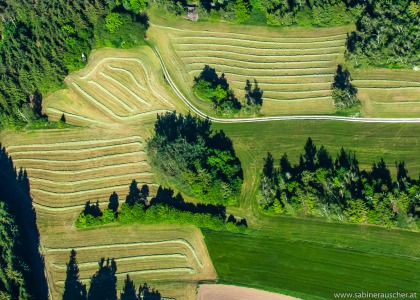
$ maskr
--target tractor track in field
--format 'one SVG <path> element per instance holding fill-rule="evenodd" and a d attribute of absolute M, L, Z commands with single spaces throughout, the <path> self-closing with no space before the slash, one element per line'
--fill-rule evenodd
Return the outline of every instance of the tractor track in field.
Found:
<path fill-rule="evenodd" d="M 371 123 L 420 123 L 420 118 L 372 118 L 352 117 L 321 115 L 303 115 L 281 116 L 264 117 L 244 118 L 227 119 L 212 117 L 202 112 L 193 105 L 183 94 L 177 87 L 172 79 L 161 55 L 157 48 L 153 44 L 152 47 L 158 58 L 165 78 L 175 93 L 194 113 L 203 118 L 206 118 L 215 123 L 253 123 L 257 122 L 280 121 L 303 120 L 322 120 L 339 121 L 348 122 Z"/>

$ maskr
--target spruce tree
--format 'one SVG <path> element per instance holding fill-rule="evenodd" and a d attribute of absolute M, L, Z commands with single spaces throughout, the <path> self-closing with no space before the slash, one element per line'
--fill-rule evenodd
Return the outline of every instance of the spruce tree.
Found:
<path fill-rule="evenodd" d="M 109 199 L 108 209 L 110 209 L 114 211 L 115 212 L 117 212 L 119 206 L 118 195 L 115 191 L 111 194 L 111 195 Z"/>
<path fill-rule="evenodd" d="M 79 276 L 79 270 L 77 261 L 76 256 L 76 252 L 73 248 L 70 253 L 70 259 L 67 265 L 67 271 L 63 297 L 63 300 L 86 300 L 86 286 L 80 281 Z"/>
<path fill-rule="evenodd" d="M 90 288 L 88 294 L 88 300 L 117 300 L 117 293 L 116 286 L 117 280 L 116 275 L 117 268 L 114 259 L 110 260 L 108 257 L 105 264 L 105 260 L 106 259 L 102 258 L 99 263 L 99 270 L 92 276 L 90 284 Z"/>
<path fill-rule="evenodd" d="M 136 294 L 136 290 L 135 285 L 128 274 L 127 274 L 126 278 L 124 282 L 124 286 L 122 291 L 121 294 L 121 300 L 135 300 L 137 299 Z"/>
<path fill-rule="evenodd" d="M 132 182 L 131 182 L 128 195 L 126 197 L 126 202 L 128 205 L 133 206 L 139 199 L 140 195 L 140 190 L 138 189 L 136 180 L 132 180 Z"/>

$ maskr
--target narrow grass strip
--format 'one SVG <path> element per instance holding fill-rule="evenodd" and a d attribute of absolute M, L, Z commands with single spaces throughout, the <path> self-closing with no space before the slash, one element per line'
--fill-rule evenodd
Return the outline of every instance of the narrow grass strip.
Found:
<path fill-rule="evenodd" d="M 148 106 L 151 106 L 151 104 L 142 98 L 129 88 L 118 81 L 111 76 L 103 72 L 100 72 L 99 74 L 107 79 L 111 81 L 115 84 L 126 90 L 128 92 L 136 99 L 140 102 Z"/>
<path fill-rule="evenodd" d="M 8 152 L 10 150 L 24 148 L 43 148 L 69 146 L 88 146 L 89 148 L 94 145 L 105 143 L 107 144 L 135 139 L 136 140 L 142 139 L 142 137 L 138 135 L 135 135 L 122 138 L 100 139 L 79 140 L 71 141 L 60 142 L 46 143 L 34 143 L 22 145 L 12 145 L 7 147 Z"/>
<path fill-rule="evenodd" d="M 207 36 L 180 36 L 172 38 L 176 43 L 183 43 L 182 41 L 188 42 L 192 40 L 197 43 L 201 43 L 207 41 L 212 40 L 219 43 L 219 41 L 238 42 L 249 44 L 253 44 L 270 45 L 274 47 L 286 45 L 288 46 L 292 46 L 296 47 L 301 46 L 307 46 L 312 48 L 312 46 L 322 44 L 320 45 L 330 44 L 334 45 L 339 44 L 345 44 L 345 36 L 342 36 L 342 39 L 320 40 L 316 39 L 316 40 L 293 42 L 287 41 L 282 41 L 282 38 L 278 38 L 277 40 L 269 41 L 267 40 L 263 41 L 254 39 L 240 38 L 229 37 L 219 36 L 205 35 Z"/>
<path fill-rule="evenodd" d="M 93 85 L 99 89 L 111 98 L 113 99 L 119 104 L 126 110 L 129 112 L 130 112 L 134 109 L 121 99 L 116 96 L 112 93 L 97 82 L 93 80 L 89 80 L 88 83 Z"/>
<path fill-rule="evenodd" d="M 153 173 L 149 171 L 145 171 L 140 173 L 136 171 L 131 173 L 130 172 L 124 173 L 126 174 L 113 175 L 103 176 L 94 178 L 74 180 L 70 180 L 66 182 L 58 182 L 54 180 L 43 179 L 35 177 L 31 177 L 30 180 L 31 183 L 35 184 L 39 182 L 46 184 L 51 187 L 55 185 L 65 187 L 70 186 L 74 186 L 83 184 L 88 183 L 95 183 L 103 181 L 112 179 L 113 180 L 122 179 L 127 177 L 132 178 L 139 178 L 143 176 L 149 176 L 153 175 Z"/>
<path fill-rule="evenodd" d="M 86 250 L 108 249 L 113 248 L 140 247 L 138 246 L 157 246 L 169 244 L 180 244 L 186 246 L 191 252 L 201 268 L 203 267 L 203 263 L 199 258 L 194 248 L 188 240 L 181 238 L 176 239 L 156 241 L 149 241 L 126 243 L 100 244 L 85 246 L 79 246 L 63 248 L 44 247 L 44 252 L 48 253 L 51 252 L 67 252 L 73 249 L 77 251 Z"/>

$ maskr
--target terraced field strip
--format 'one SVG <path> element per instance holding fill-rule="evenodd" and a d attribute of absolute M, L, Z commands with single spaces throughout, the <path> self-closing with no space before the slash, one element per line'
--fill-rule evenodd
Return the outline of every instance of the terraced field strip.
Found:
<path fill-rule="evenodd" d="M 141 184 L 150 184 L 152 192 L 156 191 L 157 187 L 154 183 L 154 177 L 146 161 L 143 139 L 137 134 L 125 137 L 114 137 L 109 139 L 87 140 L 66 140 L 62 137 L 61 142 L 43 143 L 36 143 L 29 145 L 15 145 L 10 147 L 9 153 L 13 158 L 17 167 L 23 167 L 27 170 L 31 186 L 31 192 L 37 204 L 51 209 L 63 207 L 71 207 L 71 205 L 81 205 L 88 200 L 96 200 L 107 201 L 109 196 L 113 191 L 118 191 L 121 197 L 127 195 L 129 185 L 134 178 Z"/>
<path fill-rule="evenodd" d="M 46 112 L 51 113 L 52 119 L 59 119 L 64 113 L 68 122 L 72 124 L 86 126 L 97 126 L 110 127 L 114 124 L 138 123 L 144 117 L 164 112 L 175 107 L 169 100 L 171 97 L 163 83 L 163 79 L 156 74 L 156 67 L 158 63 L 156 57 L 149 57 L 153 53 L 150 48 L 144 47 L 130 51 L 120 52 L 110 49 L 101 50 L 105 55 L 93 53 L 90 58 L 88 67 L 70 75 L 65 80 L 70 89 L 57 92 L 46 100 Z"/>
<path fill-rule="evenodd" d="M 114 258 L 117 263 L 117 275 L 121 281 L 126 274 L 135 279 L 137 284 L 147 281 L 151 278 L 167 282 L 178 281 L 192 282 L 196 280 L 211 280 L 215 278 L 215 273 L 213 268 L 200 231 L 191 226 L 163 225 L 152 226 L 135 224 L 127 226 L 115 226 L 85 230 L 69 230 L 67 236 L 60 238 L 60 232 L 50 234 L 45 240 L 46 245 L 43 247 L 48 273 L 53 284 L 54 294 L 61 295 L 66 274 L 66 265 L 71 248 L 76 250 L 80 269 L 80 275 L 85 284 L 89 284 L 90 277 L 98 268 L 98 262 L 101 257 L 106 257 Z"/>
<path fill-rule="evenodd" d="M 155 36 L 164 36 L 171 41 L 169 46 L 165 45 L 154 39 L 159 49 L 165 53 L 164 58 L 177 80 L 181 81 L 182 88 L 189 98 L 193 98 L 185 88 L 192 85 L 194 77 L 198 75 L 206 64 L 216 69 L 219 74 L 224 73 L 229 83 L 241 101 L 244 96 L 244 87 L 247 79 L 251 80 L 256 79 L 264 92 L 263 98 L 268 108 L 263 107 L 263 113 L 268 115 L 289 114 L 299 113 L 299 107 L 304 113 L 321 114 L 330 114 L 334 112 L 333 102 L 331 96 L 331 84 L 338 60 L 345 47 L 346 32 L 350 28 L 343 28 L 332 30 L 313 30 L 309 32 L 294 30 L 290 32 L 265 30 L 259 31 L 250 29 L 244 34 L 244 28 L 232 26 L 222 28 L 214 25 L 211 29 L 203 29 L 200 24 L 181 25 L 172 27 L 157 25 L 151 25 Z M 194 102 L 198 109 L 207 113 L 208 107 L 197 98 Z M 319 105 L 311 104 L 316 101 L 320 101 Z"/>

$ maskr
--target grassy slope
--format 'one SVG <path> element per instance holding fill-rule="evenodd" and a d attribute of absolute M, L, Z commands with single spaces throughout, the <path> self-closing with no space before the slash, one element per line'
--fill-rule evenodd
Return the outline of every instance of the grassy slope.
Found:
<path fill-rule="evenodd" d="M 366 253 L 344 249 L 339 249 L 301 242 L 294 242 L 272 232 L 268 235 L 245 235 L 225 233 L 218 233 L 205 231 L 205 240 L 212 259 L 221 281 L 241 285 L 251 286 L 276 292 L 291 294 L 307 299 L 324 298 L 333 298 L 333 292 L 359 292 L 363 291 L 376 292 L 414 292 L 420 289 L 419 259 L 413 260 L 374 253 Z"/>

